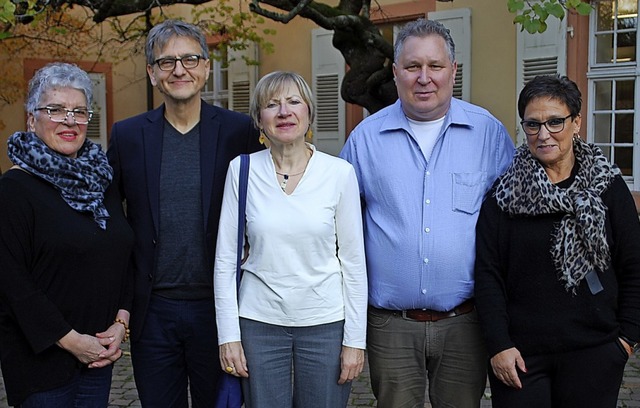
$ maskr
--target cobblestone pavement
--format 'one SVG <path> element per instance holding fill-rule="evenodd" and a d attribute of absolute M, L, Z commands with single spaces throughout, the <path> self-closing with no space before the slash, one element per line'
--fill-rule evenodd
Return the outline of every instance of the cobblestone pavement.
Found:
<path fill-rule="evenodd" d="M 134 382 L 129 353 L 125 351 L 125 356 L 115 363 L 109 408 L 134 407 L 140 407 Z M 623 383 L 619 396 L 618 408 L 640 407 L 640 356 L 634 355 L 627 364 Z M 375 399 L 371 391 L 368 366 L 358 380 L 354 382 L 348 408 L 371 407 L 377 407 Z M 8 408 L 3 381 L 0 377 L 0 408 Z M 482 408 L 491 407 L 490 391 L 488 387 L 481 403 Z M 431 407 L 428 402 L 424 408 Z"/>

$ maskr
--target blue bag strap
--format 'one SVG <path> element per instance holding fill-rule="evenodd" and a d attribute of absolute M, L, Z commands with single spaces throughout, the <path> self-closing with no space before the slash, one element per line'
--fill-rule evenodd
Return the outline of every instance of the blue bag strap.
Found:
<path fill-rule="evenodd" d="M 240 157 L 239 190 L 238 207 L 238 227 L 237 252 L 236 273 L 237 287 L 239 290 L 242 273 L 241 266 L 242 257 L 244 246 L 244 230 L 246 218 L 246 206 L 250 158 L 248 154 L 242 154 Z"/>

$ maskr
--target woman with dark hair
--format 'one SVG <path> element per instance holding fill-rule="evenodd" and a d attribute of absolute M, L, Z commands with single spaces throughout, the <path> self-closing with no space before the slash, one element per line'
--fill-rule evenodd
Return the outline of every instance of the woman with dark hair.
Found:
<path fill-rule="evenodd" d="M 23 408 L 107 407 L 110 392 L 112 365 L 121 355 L 120 344 L 127 339 L 131 296 L 126 270 L 134 236 L 125 219 L 117 190 L 110 187 L 113 172 L 101 147 L 86 139 L 87 127 L 91 119 L 92 82 L 87 73 L 72 64 L 52 63 L 39 70 L 29 83 L 27 102 L 27 132 L 17 132 L 8 139 L 8 154 L 14 165 L 0 179 L 0 318 L 0 359 L 9 404 Z"/>
<path fill-rule="evenodd" d="M 574 82 L 562 76 L 538 76 L 529 82 L 519 95 L 518 108 L 527 143 L 518 149 L 511 167 L 496 181 L 492 193 L 483 204 L 477 226 L 477 249 L 475 269 L 477 308 L 491 360 L 490 378 L 493 407 L 599 407 L 615 407 L 626 361 L 640 339 L 640 224 L 632 196 L 618 168 L 610 163 L 597 146 L 583 142 L 578 135 L 581 125 L 581 94 Z"/>

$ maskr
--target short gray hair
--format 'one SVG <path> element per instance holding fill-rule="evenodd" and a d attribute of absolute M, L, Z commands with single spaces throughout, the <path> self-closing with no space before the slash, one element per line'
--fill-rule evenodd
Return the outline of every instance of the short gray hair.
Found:
<path fill-rule="evenodd" d="M 268 101 L 284 89 L 287 85 L 291 84 L 295 85 L 298 89 L 304 102 L 308 105 L 310 124 L 313 123 L 315 115 L 315 106 L 313 100 L 312 92 L 309 86 L 302 76 L 294 72 L 282 71 L 275 71 L 266 75 L 260 79 L 255 88 L 250 105 L 250 115 L 256 127 L 259 128 L 260 116 L 260 112 L 266 105 Z"/>
<path fill-rule="evenodd" d="M 65 88 L 70 88 L 82 91 L 86 98 L 87 108 L 91 109 L 93 90 L 93 85 L 91 79 L 87 73 L 76 65 L 67 63 L 55 62 L 57 63 L 51 63 L 38 70 L 29 82 L 27 98 L 25 105 L 27 113 L 33 114 L 38 106 L 43 95 L 44 94 L 54 89 Z"/>
<path fill-rule="evenodd" d="M 154 53 L 155 49 L 163 49 L 166 44 L 174 37 L 184 37 L 194 39 L 200 44 L 202 56 L 206 59 L 209 59 L 209 51 L 205 36 L 201 30 L 195 25 L 178 20 L 170 19 L 162 22 L 154 26 L 150 31 L 147 37 L 145 49 L 146 60 L 148 65 L 153 65 L 156 59 Z"/>
<path fill-rule="evenodd" d="M 404 44 L 409 37 L 418 37 L 422 38 L 431 35 L 437 35 L 443 38 L 445 41 L 451 62 L 455 63 L 455 45 L 449 30 L 444 25 L 437 21 L 421 18 L 408 23 L 401 28 L 396 38 L 394 49 L 394 62 L 397 62 L 398 58 L 402 51 Z"/>

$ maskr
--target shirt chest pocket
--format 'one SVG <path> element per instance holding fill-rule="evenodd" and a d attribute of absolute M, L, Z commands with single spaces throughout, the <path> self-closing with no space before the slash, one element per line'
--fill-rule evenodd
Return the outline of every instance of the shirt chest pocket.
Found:
<path fill-rule="evenodd" d="M 453 210 L 471 214 L 478 212 L 481 206 L 487 187 L 487 172 L 475 172 L 473 173 L 452 173 L 453 181 L 452 192 Z"/>

